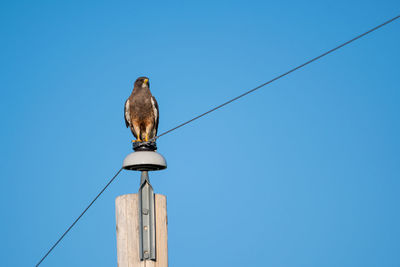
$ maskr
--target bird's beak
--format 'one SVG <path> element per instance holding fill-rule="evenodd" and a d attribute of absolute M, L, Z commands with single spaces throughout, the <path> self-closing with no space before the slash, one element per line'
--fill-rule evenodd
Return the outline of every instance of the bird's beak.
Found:
<path fill-rule="evenodd" d="M 147 84 L 148 84 L 149 79 L 144 79 L 144 83 Z"/>

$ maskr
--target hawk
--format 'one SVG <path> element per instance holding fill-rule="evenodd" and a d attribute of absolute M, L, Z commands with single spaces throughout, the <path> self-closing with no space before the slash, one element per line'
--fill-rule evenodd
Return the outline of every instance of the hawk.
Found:
<path fill-rule="evenodd" d="M 152 95 L 149 88 L 150 87 L 149 78 L 145 77 L 140 77 L 135 81 L 133 90 L 131 94 L 125 103 L 125 107 L 124 111 L 126 127 L 130 128 L 132 133 L 136 139 L 132 142 L 139 142 L 148 141 L 155 137 L 156 137 L 158 128 L 159 118 L 159 113 L 158 104 L 156 100 Z"/>

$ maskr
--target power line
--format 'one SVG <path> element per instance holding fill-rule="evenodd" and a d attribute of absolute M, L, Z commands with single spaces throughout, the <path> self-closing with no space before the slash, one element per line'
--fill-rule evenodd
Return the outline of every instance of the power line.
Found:
<path fill-rule="evenodd" d="M 86 208 L 77 218 L 71 225 L 62 235 L 48 251 L 41 259 L 36 265 L 36 267 L 40 265 L 43 261 L 51 252 L 59 243 L 74 226 L 79 220 L 86 212 L 98 198 L 106 189 L 114 180 L 119 174 L 122 170 L 124 168 L 119 169 L 119 170 L 106 185 L 100 192 L 92 201 Z"/>
<path fill-rule="evenodd" d="M 333 52 L 351 43 L 356 40 L 361 38 L 370 33 L 392 22 L 399 18 L 400 18 L 400 15 L 398 15 L 375 27 L 355 37 L 350 40 L 345 42 L 326 52 L 286 72 L 258 86 L 238 96 L 233 98 L 228 101 L 213 108 L 175 127 L 162 133 L 153 139 L 156 139 L 186 125 L 214 111 L 239 99 L 267 85 L 305 66 Z"/>

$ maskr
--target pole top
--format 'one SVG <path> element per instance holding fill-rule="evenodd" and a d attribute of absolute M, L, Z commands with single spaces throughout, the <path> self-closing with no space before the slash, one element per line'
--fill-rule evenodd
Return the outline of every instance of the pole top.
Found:
<path fill-rule="evenodd" d="M 143 142 L 139 143 L 134 143 L 132 148 L 136 151 L 126 156 L 123 162 L 123 168 L 127 170 L 142 171 L 151 171 L 162 170 L 167 168 L 167 164 L 165 158 L 160 154 L 155 151 L 157 147 L 155 142 Z"/>

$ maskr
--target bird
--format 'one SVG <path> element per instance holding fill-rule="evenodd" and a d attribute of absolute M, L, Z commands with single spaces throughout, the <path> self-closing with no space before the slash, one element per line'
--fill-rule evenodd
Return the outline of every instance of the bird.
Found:
<path fill-rule="evenodd" d="M 124 112 L 126 127 L 129 128 L 136 139 L 131 142 L 147 142 L 153 140 L 157 135 L 159 120 L 159 112 L 158 103 L 150 91 L 150 83 L 148 77 L 138 77 L 134 84 L 134 87 L 131 94 L 125 103 Z"/>

